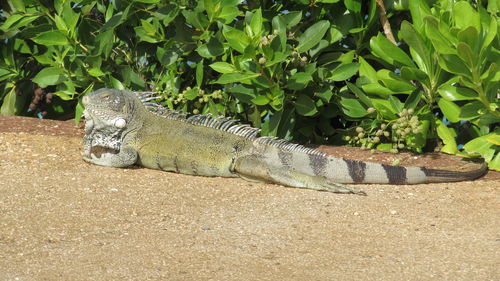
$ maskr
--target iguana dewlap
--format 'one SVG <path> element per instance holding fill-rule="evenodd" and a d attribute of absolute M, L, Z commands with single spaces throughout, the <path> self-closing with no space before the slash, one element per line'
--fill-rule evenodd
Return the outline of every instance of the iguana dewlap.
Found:
<path fill-rule="evenodd" d="M 456 172 L 415 167 L 402 167 L 331 157 L 320 151 L 271 137 L 259 137 L 259 130 L 246 125 L 239 125 L 233 120 L 202 115 L 190 116 L 149 103 L 146 95 L 141 95 L 128 91 L 112 89 L 100 89 L 83 97 L 85 112 L 84 160 L 99 165 L 114 167 L 125 167 L 136 164 L 149 168 L 194 175 L 229 177 L 240 177 L 250 180 L 276 183 L 288 186 L 345 193 L 363 193 L 358 190 L 342 184 L 348 183 L 375 183 L 408 184 L 470 180 L 483 175 L 487 167 L 468 172 Z"/>

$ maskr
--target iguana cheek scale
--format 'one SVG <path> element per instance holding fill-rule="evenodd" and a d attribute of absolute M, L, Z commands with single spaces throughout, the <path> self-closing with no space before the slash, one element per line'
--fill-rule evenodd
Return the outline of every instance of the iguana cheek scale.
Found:
<path fill-rule="evenodd" d="M 195 115 L 188 117 L 182 113 L 164 108 L 149 101 L 156 98 L 151 95 L 113 89 L 101 89 L 84 96 L 82 101 L 85 108 L 85 135 L 83 139 L 84 160 L 99 165 L 114 167 L 125 167 L 135 164 L 148 168 L 193 175 L 229 177 L 240 177 L 248 180 L 277 183 L 288 186 L 344 193 L 364 193 L 358 189 L 344 185 L 346 183 L 375 183 L 408 184 L 470 180 L 483 175 L 486 170 L 486 166 L 470 172 L 456 172 L 415 167 L 403 167 L 331 157 L 320 151 L 272 137 L 259 137 L 259 130 L 246 125 L 235 124 L 234 120 L 206 115 Z"/>

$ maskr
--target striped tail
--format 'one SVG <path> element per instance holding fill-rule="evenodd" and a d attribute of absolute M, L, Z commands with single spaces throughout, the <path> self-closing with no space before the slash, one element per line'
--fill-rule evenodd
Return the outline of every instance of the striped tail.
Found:
<path fill-rule="evenodd" d="M 342 183 L 374 183 L 405 184 L 433 183 L 442 182 L 452 182 L 472 180 L 484 175 L 487 170 L 487 166 L 484 162 L 479 169 L 463 172 L 431 169 L 420 167 L 412 167 L 394 166 L 369 162 L 366 162 L 328 157 L 331 164 L 328 173 L 331 173 L 333 166 L 337 167 L 330 176 L 336 178 Z"/>
<path fill-rule="evenodd" d="M 360 191 L 342 184 L 357 183 L 402 184 L 410 184 L 472 180 L 484 174 L 487 168 L 485 163 L 479 169 L 468 172 L 459 172 L 430 169 L 419 167 L 408 167 L 396 166 L 331 157 L 320 151 L 286 142 L 277 142 L 273 139 L 261 137 L 254 141 L 254 151 L 249 155 L 235 159 L 234 172 L 244 178 L 254 180 L 279 183 L 288 186 L 347 193 L 360 193 Z"/>

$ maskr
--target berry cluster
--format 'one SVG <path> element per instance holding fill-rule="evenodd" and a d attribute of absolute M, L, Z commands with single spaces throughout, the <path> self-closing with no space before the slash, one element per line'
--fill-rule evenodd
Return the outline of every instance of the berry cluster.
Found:
<path fill-rule="evenodd" d="M 414 109 L 404 109 L 398 114 L 399 118 L 395 120 L 379 124 L 377 127 L 366 130 L 362 126 L 355 127 L 353 135 L 344 137 L 350 145 L 360 145 L 363 149 L 368 148 L 372 148 L 377 144 L 381 143 L 382 139 L 389 140 L 392 144 L 391 152 L 398 152 L 398 149 L 405 149 L 407 141 L 406 143 L 407 138 L 422 132 L 421 122 L 419 120 L 417 115 L 414 115 Z M 368 113 L 374 113 L 376 109 L 372 108 L 368 108 Z"/>
<path fill-rule="evenodd" d="M 186 96 L 188 92 L 195 91 L 199 98 L 193 103 L 194 108 L 192 112 L 195 114 L 199 114 L 202 107 L 203 109 L 203 103 L 207 103 L 211 99 L 223 99 L 222 90 L 215 90 L 210 94 L 206 94 L 204 90 L 197 87 L 193 88 L 187 86 L 181 93 L 177 94 L 170 93 L 170 97 L 167 98 L 167 101 L 171 102 L 174 105 L 183 104 L 181 103 L 186 103 L 190 100 L 194 100 L 192 98 L 188 99 Z"/>
<path fill-rule="evenodd" d="M 36 88 L 33 93 L 32 99 L 30 104 L 29 107 L 28 112 L 32 112 L 36 114 L 39 118 L 44 118 L 47 114 L 47 107 L 52 101 L 53 97 L 53 93 L 47 93 L 44 89 L 40 88 Z"/>
<path fill-rule="evenodd" d="M 266 36 L 261 37 L 260 40 L 260 47 L 269 45 L 272 42 L 279 32 L 278 30 L 274 30 L 273 34 L 270 34 Z"/>
<path fill-rule="evenodd" d="M 297 65 L 297 64 L 303 67 L 307 64 L 308 60 L 309 59 L 305 56 L 301 57 L 299 53 L 295 51 L 293 51 L 291 55 L 292 55 L 292 63 Z"/>

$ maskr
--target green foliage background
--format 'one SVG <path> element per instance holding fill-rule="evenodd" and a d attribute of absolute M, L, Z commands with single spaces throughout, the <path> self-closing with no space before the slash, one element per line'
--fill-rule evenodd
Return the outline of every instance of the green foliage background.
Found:
<path fill-rule="evenodd" d="M 239 0 L 143 0 L 83 1 L 10 0 L 3 3 L 0 18 L 0 114 L 34 115 L 37 111 L 27 112 L 34 89 L 40 87 L 56 96 L 49 109 L 49 119 L 73 114 L 79 120 L 83 109 L 78 101 L 84 94 L 103 87 L 160 92 L 165 106 L 194 113 L 234 116 L 261 128 L 264 135 L 272 135 L 301 142 L 344 144 L 394 151 L 405 149 L 417 152 L 439 148 L 444 152 L 466 156 L 480 155 L 488 161 L 490 168 L 500 170 L 499 97 L 500 61 L 498 27 L 499 1 L 412 0 L 384 1 L 388 18 L 397 41 L 396 46 L 383 34 L 376 1 L 346 0 L 245 1 Z"/>

